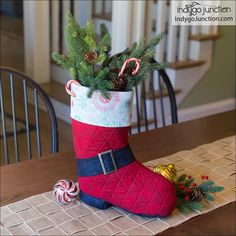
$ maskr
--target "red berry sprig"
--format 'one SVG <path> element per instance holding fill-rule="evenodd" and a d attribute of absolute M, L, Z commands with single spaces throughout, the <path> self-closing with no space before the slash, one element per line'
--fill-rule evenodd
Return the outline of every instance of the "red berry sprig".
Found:
<path fill-rule="evenodd" d="M 184 201 L 189 201 L 190 199 L 189 195 L 185 195 L 184 199 L 186 200 Z"/>
<path fill-rule="evenodd" d="M 177 208 L 181 211 L 192 211 L 201 209 L 203 206 L 201 202 L 204 200 L 209 201 L 213 201 L 214 199 L 215 198 L 206 197 L 212 195 L 216 192 L 219 192 L 223 190 L 223 187 L 219 186 L 214 186 L 214 181 L 209 181 L 209 176 L 207 175 L 201 175 L 202 183 L 198 185 L 195 181 L 194 183 L 194 178 L 190 175 L 188 175 L 184 174 L 177 178 L 176 184 L 177 204 Z M 211 187 L 213 184 L 214 188 L 214 190 L 213 191 Z"/>
<path fill-rule="evenodd" d="M 179 183 L 179 187 L 178 185 L 179 190 L 185 190 L 185 188 L 183 184 L 181 183 Z"/>
<path fill-rule="evenodd" d="M 186 176 L 185 180 L 182 181 L 184 182 L 180 182 L 179 185 L 179 190 L 182 190 L 182 193 L 181 193 L 183 197 L 186 202 L 192 200 L 191 197 L 192 191 L 193 193 L 194 189 L 196 189 L 198 185 L 195 182 L 191 183 L 193 181 L 193 177 L 191 175 L 187 175 L 189 176 Z M 201 175 L 201 179 L 204 180 L 208 180 L 209 178 L 209 176 L 205 175 Z"/>
<path fill-rule="evenodd" d="M 191 188 L 187 187 L 186 189 L 186 193 L 187 191 L 189 193 L 191 190 Z"/>
<path fill-rule="evenodd" d="M 202 180 L 207 179 L 205 180 L 209 179 L 209 176 L 207 175 L 203 176 L 205 175 L 201 175 L 201 178 Z"/>

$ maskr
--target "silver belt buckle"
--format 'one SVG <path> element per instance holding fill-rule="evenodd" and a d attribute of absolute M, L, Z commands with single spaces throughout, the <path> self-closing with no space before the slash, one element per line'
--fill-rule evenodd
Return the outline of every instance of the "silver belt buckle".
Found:
<path fill-rule="evenodd" d="M 99 159 L 104 175 L 109 174 L 116 171 L 117 169 L 117 168 L 113 154 L 112 150 L 109 150 L 98 154 Z M 107 171 L 104 164 L 103 159 L 103 157 L 101 157 L 105 154 L 108 154 L 109 152 L 114 168 L 115 169 L 111 171 Z"/>

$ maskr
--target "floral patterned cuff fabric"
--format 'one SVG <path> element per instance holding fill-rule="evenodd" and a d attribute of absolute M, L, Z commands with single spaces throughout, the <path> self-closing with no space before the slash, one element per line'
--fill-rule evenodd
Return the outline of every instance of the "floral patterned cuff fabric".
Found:
<path fill-rule="evenodd" d="M 78 84 L 71 84 L 71 91 L 76 95 L 71 97 L 71 118 L 78 121 L 88 124 L 106 127 L 126 127 L 131 125 L 133 95 L 133 91 L 110 92 L 110 99 L 106 99 L 102 96 L 100 92 L 94 92 L 91 99 L 87 97 L 89 90 L 87 87 L 82 86 Z"/>

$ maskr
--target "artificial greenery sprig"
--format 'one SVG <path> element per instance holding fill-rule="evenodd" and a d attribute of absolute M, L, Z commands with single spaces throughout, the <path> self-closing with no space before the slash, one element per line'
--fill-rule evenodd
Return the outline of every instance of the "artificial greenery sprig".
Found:
<path fill-rule="evenodd" d="M 132 90 L 132 87 L 140 83 L 146 78 L 148 73 L 153 69 L 159 70 L 166 67 L 166 63 L 161 64 L 157 63 L 153 63 L 151 59 L 155 56 L 155 46 L 160 43 L 164 36 L 163 32 L 148 42 L 142 39 L 140 42 L 134 44 L 119 54 L 114 56 L 110 56 L 111 48 L 111 37 L 105 24 L 100 24 L 100 40 L 97 39 L 92 21 L 88 21 L 84 27 L 80 27 L 70 12 L 67 15 L 67 25 L 65 29 L 65 38 L 68 54 L 66 55 L 61 55 L 54 52 L 52 55 L 53 59 L 61 66 L 65 69 L 69 71 L 71 78 L 79 81 L 80 84 L 90 88 L 88 95 L 90 98 L 94 91 L 100 91 L 103 97 L 109 98 L 109 91 L 115 90 L 122 91 L 127 91 Z M 140 70 L 133 76 L 132 72 L 135 65 L 133 61 L 130 63 L 122 76 L 119 76 L 120 69 L 126 60 L 133 57 L 141 60 Z"/>
<path fill-rule="evenodd" d="M 214 201 L 214 194 L 217 192 L 223 191 L 224 188 L 221 186 L 216 186 L 212 180 L 211 179 L 210 181 L 208 176 L 201 176 L 202 180 L 203 180 L 201 184 L 197 185 L 194 181 L 193 177 L 189 175 L 184 174 L 177 178 L 177 179 L 175 183 L 176 189 L 177 201 L 176 208 L 183 212 L 187 212 L 192 211 L 201 210 L 203 206 L 202 201 L 206 201 L 209 202 Z"/>

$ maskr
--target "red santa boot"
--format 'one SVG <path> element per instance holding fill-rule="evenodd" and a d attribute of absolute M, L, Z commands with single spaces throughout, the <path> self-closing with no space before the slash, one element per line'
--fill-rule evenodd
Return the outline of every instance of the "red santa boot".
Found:
<path fill-rule="evenodd" d="M 135 158 L 128 144 L 128 132 L 131 122 L 133 91 L 110 92 L 110 99 L 104 99 L 99 92 L 95 92 L 91 98 L 87 98 L 88 88 L 72 82 L 68 83 L 68 87 L 71 83 L 71 112 L 73 135 L 74 147 L 77 158 L 78 179 L 80 190 L 80 200 L 90 205 L 101 209 L 105 209 L 112 205 L 136 214 L 148 216 L 167 216 L 172 212 L 176 204 L 176 196 L 175 189 L 171 183 L 161 175 L 157 174 L 145 167 L 138 161 Z"/>

